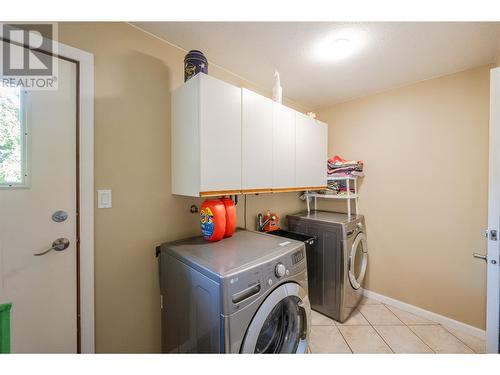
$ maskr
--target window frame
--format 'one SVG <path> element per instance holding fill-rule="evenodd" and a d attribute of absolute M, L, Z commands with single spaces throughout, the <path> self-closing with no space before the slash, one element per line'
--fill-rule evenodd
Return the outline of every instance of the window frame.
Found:
<path fill-rule="evenodd" d="M 20 100 L 19 104 L 20 108 L 19 115 L 21 139 L 21 181 L 19 182 L 0 183 L 0 189 L 25 189 L 30 188 L 30 164 L 29 160 L 30 156 L 30 133 L 27 118 L 27 113 L 28 93 L 25 89 L 20 89 Z"/>

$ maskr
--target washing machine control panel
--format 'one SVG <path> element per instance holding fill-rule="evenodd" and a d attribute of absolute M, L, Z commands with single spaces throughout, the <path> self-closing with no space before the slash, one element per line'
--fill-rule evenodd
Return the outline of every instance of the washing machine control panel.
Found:
<path fill-rule="evenodd" d="M 275 275 L 277 278 L 281 278 L 281 277 L 285 276 L 286 271 L 286 267 L 280 262 L 276 264 L 275 269 Z"/>
<path fill-rule="evenodd" d="M 300 263 L 305 257 L 305 253 L 303 249 L 300 250 L 292 254 L 292 262 L 294 265 Z"/>
<path fill-rule="evenodd" d="M 296 274 L 304 270 L 305 268 L 305 249 L 303 248 L 292 253 L 270 262 L 263 266 L 267 286 L 272 286 L 279 282 L 283 279 Z"/>

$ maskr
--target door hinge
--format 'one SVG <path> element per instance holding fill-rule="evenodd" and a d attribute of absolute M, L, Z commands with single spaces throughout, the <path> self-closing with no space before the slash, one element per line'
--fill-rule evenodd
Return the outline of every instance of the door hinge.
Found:
<path fill-rule="evenodd" d="M 163 309 L 163 295 L 160 295 L 160 308 Z"/>

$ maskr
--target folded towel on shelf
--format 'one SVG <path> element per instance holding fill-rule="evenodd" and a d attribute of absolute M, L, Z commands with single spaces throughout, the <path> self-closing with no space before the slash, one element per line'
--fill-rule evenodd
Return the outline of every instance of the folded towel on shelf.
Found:
<path fill-rule="evenodd" d="M 327 182 L 327 187 L 330 191 L 335 192 L 338 194 L 347 194 L 347 185 L 346 180 L 337 180 L 331 181 L 331 180 Z M 349 190 L 353 195 L 355 192 L 353 184 L 350 184 Z"/>
<path fill-rule="evenodd" d="M 353 177 L 364 177 L 365 175 L 366 174 L 362 171 L 353 170 L 355 171 L 342 172 L 328 171 L 327 173 L 329 178 L 330 177 L 344 178 Z"/>
<path fill-rule="evenodd" d="M 364 165 L 363 161 L 346 160 L 339 156 L 336 155 L 327 160 L 327 175 L 330 177 L 363 177 L 364 175 L 363 168 L 364 170 Z"/>

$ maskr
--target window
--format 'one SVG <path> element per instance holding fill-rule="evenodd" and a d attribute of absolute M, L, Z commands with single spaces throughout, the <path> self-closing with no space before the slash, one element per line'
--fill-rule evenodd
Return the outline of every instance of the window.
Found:
<path fill-rule="evenodd" d="M 0 187 L 23 187 L 27 185 L 27 175 L 28 177 L 26 154 L 27 156 L 26 143 L 27 131 L 26 131 L 24 111 L 24 92 L 17 87 L 0 87 Z"/>

